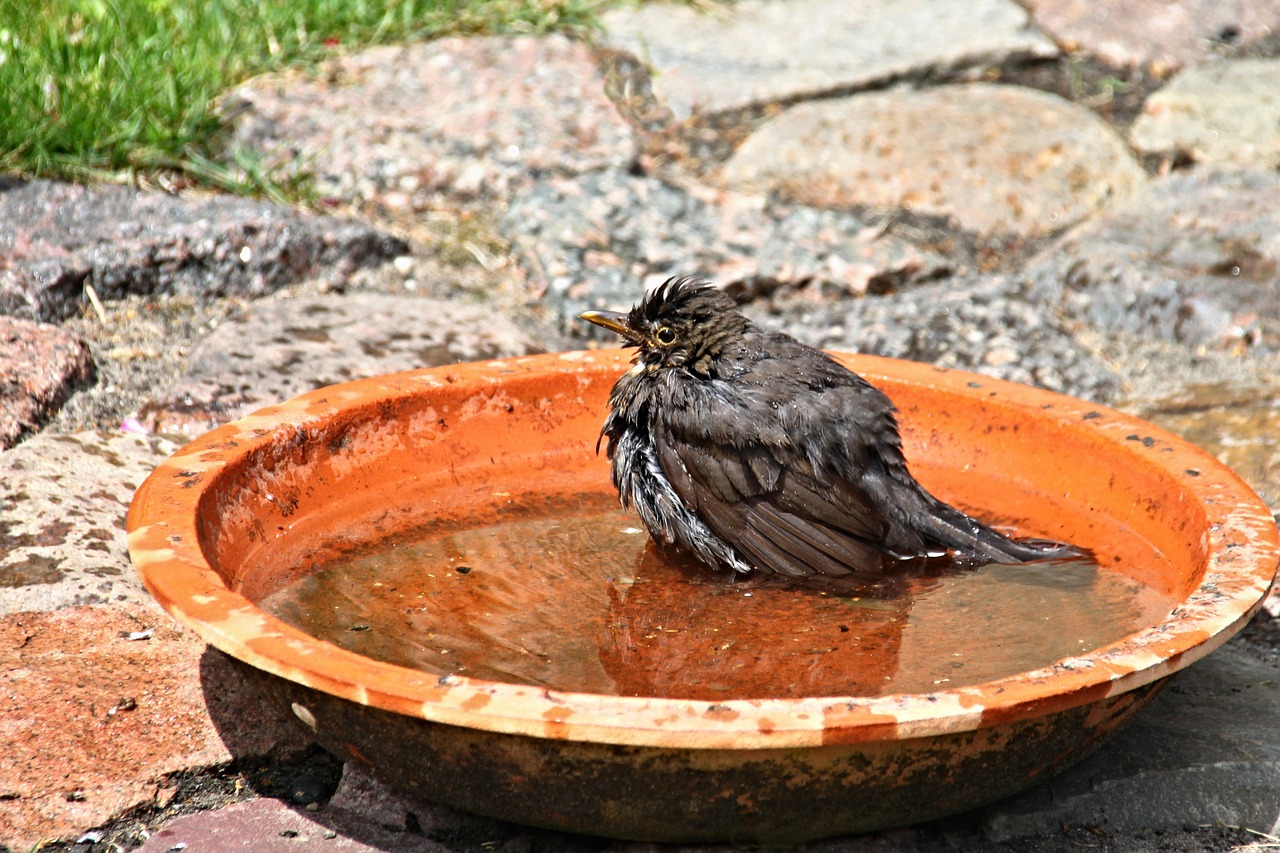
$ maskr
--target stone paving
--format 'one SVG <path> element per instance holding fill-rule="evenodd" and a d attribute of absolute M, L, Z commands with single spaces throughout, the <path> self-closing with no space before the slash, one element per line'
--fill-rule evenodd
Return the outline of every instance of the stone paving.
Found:
<path fill-rule="evenodd" d="M 723 168 L 722 179 L 734 188 L 772 191 L 819 208 L 864 205 L 949 217 L 969 231 L 1039 235 L 1076 222 L 1103 207 L 1129 198 L 1146 183 L 1146 176 L 1121 139 L 1095 114 L 1056 96 L 1018 86 L 973 83 L 922 90 L 894 89 L 797 105 L 776 117 L 749 138 Z"/>
<path fill-rule="evenodd" d="M 501 197 L 539 173 L 570 174 L 608 166 L 626 166 L 637 156 L 637 137 L 607 97 L 590 49 L 559 36 L 544 38 L 450 38 L 427 44 L 379 48 L 332 60 L 322 78 L 263 78 L 246 84 L 227 96 L 226 107 L 237 115 L 233 144 L 269 156 L 269 162 L 301 163 L 316 174 L 322 194 L 398 209 L 424 209 L 438 192 L 457 197 Z"/>
<path fill-rule="evenodd" d="M 1030 25 L 1026 11 L 1008 0 L 977 0 L 962 6 L 942 0 L 874 0 L 853 5 L 816 0 L 779 3 L 768 0 L 742 0 L 730 9 L 714 9 L 710 14 L 694 5 L 648 4 L 611 11 L 604 18 L 608 44 L 635 54 L 656 69 L 655 91 L 677 118 L 743 108 L 770 102 L 787 102 L 881 86 L 891 81 L 912 80 L 1024 59 L 1056 57 L 1059 49 L 1048 36 Z"/>
<path fill-rule="evenodd" d="M 6 406 L 0 410 L 0 446 L 10 446 L 48 419 L 74 390 L 88 382 L 94 373 L 94 363 L 88 346 L 83 340 L 55 326 L 7 316 L 0 316 L 0 344 L 5 354 L 0 364 L 0 386 L 6 389 Z"/>
<path fill-rule="evenodd" d="M 731 6 L 646 5 L 610 11 L 594 44 L 554 36 L 461 38 L 335 57 L 318 72 L 254 79 L 222 99 L 236 147 L 314 172 L 324 215 L 235 198 L 6 179 L 0 185 L 0 454 L 0 850 L 223 850 L 649 850 L 653 847 L 530 831 L 402 799 L 350 768 L 338 786 L 291 722 L 267 713 L 225 660 L 160 612 L 133 577 L 122 533 L 128 500 L 148 471 L 194 433 L 323 383 L 430 364 L 595 344 L 574 316 L 586 307 L 624 307 L 668 274 L 700 273 L 739 296 L 752 316 L 815 343 L 961 367 L 1117 405 L 1150 417 L 1216 452 L 1280 509 L 1280 60 L 1280 2 L 1081 3 L 1076 0 L 884 1 L 744 0 Z M 1174 682 L 1129 728 L 1087 761 L 1023 796 L 936 825 L 810 845 L 810 850 L 1222 850 L 1276 831 L 1280 813 L 1280 597 L 1258 623 Z M 1128 118 L 1116 103 L 1151 88 Z"/>
<path fill-rule="evenodd" d="M 0 313 L 48 321 L 66 318 L 78 309 L 88 286 L 99 300 L 160 291 L 209 299 L 230 295 L 251 298 L 273 291 L 285 283 L 326 271 L 339 278 L 361 265 L 403 254 L 405 243 L 357 221 L 308 216 L 273 204 L 218 197 L 182 199 L 159 192 L 143 192 L 115 186 L 86 187 L 35 181 L 5 187 L 0 194 L 0 217 L 7 225 L 0 237 L 5 263 L 0 269 Z"/>

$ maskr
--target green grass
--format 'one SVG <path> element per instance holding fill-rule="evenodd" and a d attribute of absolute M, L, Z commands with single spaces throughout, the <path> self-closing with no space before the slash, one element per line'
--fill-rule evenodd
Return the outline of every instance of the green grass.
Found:
<path fill-rule="evenodd" d="M 588 28 L 600 0 L 107 0 L 0 0 L 0 171 L 17 175 L 74 179 L 126 180 L 148 173 L 177 172 L 201 183 L 239 192 L 294 197 L 302 190 L 295 179 L 281 180 L 250 162 L 228 164 L 220 160 L 221 125 L 212 105 L 218 94 L 253 74 L 316 61 L 334 50 L 351 50 L 379 43 L 428 39 L 454 33 L 523 32 Z"/>

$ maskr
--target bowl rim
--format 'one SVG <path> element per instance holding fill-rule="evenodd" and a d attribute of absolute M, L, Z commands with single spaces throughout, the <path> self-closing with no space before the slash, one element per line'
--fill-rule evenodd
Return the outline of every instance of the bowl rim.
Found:
<path fill-rule="evenodd" d="M 309 635 L 260 610 L 253 602 L 228 588 L 200 551 L 196 512 L 200 497 L 232 460 L 272 441 L 278 430 L 296 431 L 355 404 L 424 394 L 447 386 L 453 394 L 548 372 L 622 372 L 629 366 L 632 350 L 590 350 L 450 365 L 373 377 L 322 388 L 259 411 L 200 436 L 160 463 L 134 495 L 127 522 L 130 555 L 143 583 L 162 606 L 212 646 L 268 673 L 362 704 L 439 723 L 513 735 L 632 746 L 744 750 L 901 740 L 962 732 L 1014 722 L 1107 699 L 1161 679 L 1212 652 L 1243 627 L 1262 604 L 1280 562 L 1280 539 L 1271 511 L 1237 475 L 1207 452 L 1152 424 L 1112 408 L 983 375 L 883 357 L 835 352 L 834 356 L 872 382 L 908 383 L 934 390 L 977 396 L 996 398 L 1074 422 L 1165 470 L 1206 508 L 1208 564 L 1202 582 L 1165 620 L 1093 651 L 993 681 L 921 693 L 878 696 L 703 700 L 599 695 L 428 673 L 365 657 Z M 193 474 L 200 474 L 198 488 L 189 488 Z M 1152 441 L 1130 441 L 1137 431 Z"/>

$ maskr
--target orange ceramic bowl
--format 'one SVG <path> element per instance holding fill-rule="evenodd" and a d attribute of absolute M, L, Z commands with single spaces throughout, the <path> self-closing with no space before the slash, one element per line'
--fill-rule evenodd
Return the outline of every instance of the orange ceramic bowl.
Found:
<path fill-rule="evenodd" d="M 501 819 L 582 833 L 635 839 L 794 842 L 933 819 L 1011 795 L 1084 756 L 1149 701 L 1166 677 L 1209 653 L 1242 628 L 1263 600 L 1277 568 L 1277 532 L 1271 513 L 1243 482 L 1210 455 L 1149 424 L 1106 407 L 971 374 L 867 356 L 837 356 L 891 396 L 899 408 L 905 447 L 914 472 L 936 495 L 1014 519 L 1030 533 L 1087 544 L 1122 571 L 1135 536 L 1165 555 L 1164 569 L 1140 579 L 1175 602 L 1168 616 L 1096 649 L 1000 679 L 910 695 L 681 699 L 568 692 L 494 680 L 435 674 L 373 659 L 311 636 L 262 610 L 260 600 L 307 571 L 309 542 L 291 531 L 313 529 L 337 507 L 390 525 L 410 511 L 389 495 L 419 494 L 418 517 L 529 488 L 607 490 L 608 464 L 594 452 L 609 389 L 629 361 L 622 351 L 593 351 L 460 365 L 384 376 L 321 389 L 220 428 L 189 444 L 159 466 L 138 491 L 128 517 L 131 557 L 149 590 L 163 606 L 212 645 L 260 673 L 266 693 L 289 707 L 327 749 L 369 768 L 407 793 Z M 262 568 L 265 548 L 286 555 Z"/>

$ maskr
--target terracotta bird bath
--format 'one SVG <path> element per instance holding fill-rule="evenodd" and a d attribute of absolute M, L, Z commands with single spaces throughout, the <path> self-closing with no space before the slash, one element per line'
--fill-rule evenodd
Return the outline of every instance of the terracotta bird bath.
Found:
<path fill-rule="evenodd" d="M 595 835 L 654 840 L 751 840 L 786 843 L 929 820 L 1008 796 L 1085 756 L 1150 700 L 1168 676 L 1215 650 L 1247 622 L 1268 591 L 1280 551 L 1272 515 L 1243 482 L 1208 454 L 1141 420 L 1075 399 L 970 374 L 866 356 L 838 356 L 894 398 L 913 472 L 933 493 L 1017 533 L 1071 541 L 1094 550 L 1089 589 L 1139 591 L 1109 634 L 1082 624 L 1097 608 L 1072 587 L 1013 620 L 1056 618 L 1026 635 L 1052 641 L 1027 657 L 979 662 L 981 647 L 1001 646 L 1001 570 L 967 579 L 914 576 L 872 590 L 804 589 L 751 580 L 738 584 L 660 553 L 617 504 L 595 446 L 609 388 L 627 364 L 626 352 L 594 351 L 468 364 L 379 377 L 318 390 L 210 432 L 164 461 L 139 489 L 128 518 L 131 557 L 151 593 L 179 620 L 259 675 L 266 694 L 290 709 L 320 744 L 411 794 L 501 819 Z M 1055 566 L 1021 570 L 1019 600 L 1054 577 Z"/>

